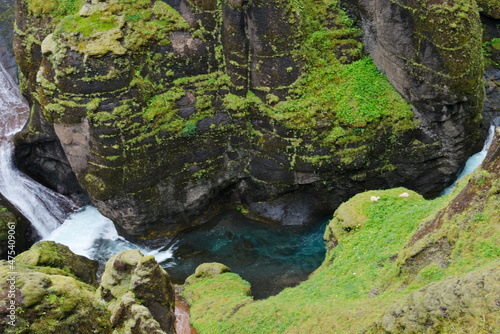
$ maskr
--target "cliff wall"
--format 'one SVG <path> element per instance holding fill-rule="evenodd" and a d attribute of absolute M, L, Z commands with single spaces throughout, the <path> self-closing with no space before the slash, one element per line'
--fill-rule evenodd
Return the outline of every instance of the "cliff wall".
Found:
<path fill-rule="evenodd" d="M 140 1 L 44 2 L 34 0 L 17 2 L 15 52 L 21 70 L 23 86 L 33 108 L 30 121 L 16 139 L 18 164 L 54 188 L 66 183 L 66 193 L 76 192 L 80 184 L 100 211 L 114 221 L 125 235 L 146 238 L 172 234 L 185 228 L 203 222 L 225 209 L 237 207 L 258 220 L 303 225 L 333 211 L 342 201 L 363 190 L 404 185 L 431 197 L 452 180 L 479 141 L 480 114 L 483 98 L 480 25 L 478 10 L 474 2 L 446 1 L 411 7 L 388 1 L 360 2 L 358 8 L 365 29 L 359 30 L 335 2 L 292 1 L 278 0 L 261 2 L 227 1 Z M 446 19 L 457 26 L 452 37 L 446 29 L 430 29 L 422 23 L 428 18 L 438 23 Z M 363 54 L 362 40 L 376 64 L 384 71 L 399 95 Z M 59 174 L 44 165 L 39 152 L 50 152 Z"/>

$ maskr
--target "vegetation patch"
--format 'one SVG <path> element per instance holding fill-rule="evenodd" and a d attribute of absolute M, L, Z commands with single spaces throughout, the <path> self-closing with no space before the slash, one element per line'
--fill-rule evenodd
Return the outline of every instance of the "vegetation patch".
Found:
<path fill-rule="evenodd" d="M 443 281 L 446 288 L 450 282 L 444 280 L 448 277 L 465 274 L 474 270 L 489 267 L 497 261 L 499 231 L 496 225 L 498 218 L 498 201 L 490 197 L 485 213 L 474 218 L 477 222 L 465 230 L 455 226 L 468 220 L 463 215 L 445 222 L 441 230 L 454 230 L 457 238 L 449 266 L 443 268 L 438 262 L 430 262 L 412 275 L 400 266 L 407 254 L 405 245 L 415 232 L 442 209 L 446 209 L 464 187 L 466 180 L 451 195 L 431 200 L 425 200 L 419 195 L 403 188 L 362 193 L 345 203 L 336 213 L 325 233 L 328 251 L 324 263 L 305 282 L 294 288 L 286 289 L 276 296 L 266 300 L 247 302 L 242 306 L 235 307 L 224 289 L 223 280 L 207 278 L 185 290 L 200 297 L 192 299 L 192 322 L 197 329 L 204 333 L 230 332 L 259 333 L 322 333 L 329 332 L 348 333 L 365 332 L 370 333 L 381 332 L 392 324 L 380 322 L 385 310 L 405 300 L 406 296 L 425 287 L 430 283 Z M 464 305 L 462 310 L 464 317 L 441 318 L 433 315 L 432 328 L 438 328 L 443 332 L 453 332 L 453 328 L 467 332 L 493 332 L 500 322 L 498 313 L 478 313 Z M 342 217 L 362 217 L 356 226 L 342 224 Z M 478 213 L 472 206 L 466 215 Z M 203 295 L 205 287 L 210 287 L 207 296 Z M 418 321 L 407 326 L 420 326 Z M 409 197 L 399 197 L 406 192 Z"/>

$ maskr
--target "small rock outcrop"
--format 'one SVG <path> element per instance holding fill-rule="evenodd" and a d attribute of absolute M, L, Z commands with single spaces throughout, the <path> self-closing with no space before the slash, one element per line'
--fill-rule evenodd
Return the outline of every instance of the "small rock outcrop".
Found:
<path fill-rule="evenodd" d="M 7 260 L 9 255 L 13 257 L 29 248 L 39 237 L 29 221 L 20 213 L 0 194 L 0 259 L 4 259 Z"/>
<path fill-rule="evenodd" d="M 215 263 L 206 263 L 199 265 L 196 269 L 194 274 L 190 276 L 186 279 L 186 285 L 193 284 L 193 283 L 204 278 L 212 278 L 223 273 L 227 272 L 231 272 L 231 269 L 223 264 L 213 262 Z"/>
<path fill-rule="evenodd" d="M 361 228 L 368 219 L 365 211 L 370 207 L 371 202 L 375 201 L 391 199 L 393 200 L 397 199 L 407 205 L 411 205 L 413 202 L 422 200 L 424 198 L 417 193 L 408 190 L 404 188 L 394 188 L 396 189 L 370 191 L 364 192 L 356 195 L 339 206 L 335 212 L 332 219 L 326 227 L 324 235 L 324 240 L 326 245 L 327 253 L 330 253 L 337 246 L 344 236 L 350 233 L 354 233 L 356 229 Z"/>
<path fill-rule="evenodd" d="M 461 277 L 451 277 L 439 282 L 428 285 L 412 293 L 402 301 L 390 306 L 381 319 L 380 324 L 385 333 L 441 333 L 453 323 L 461 323 L 466 331 L 468 321 L 476 322 L 481 321 L 485 315 L 500 312 L 500 262 L 489 267 L 471 272 Z"/>
<path fill-rule="evenodd" d="M 116 332 L 120 332 L 169 334 L 174 333 L 175 315 L 175 293 L 168 274 L 159 266 L 153 256 L 144 256 L 137 250 L 123 251 L 109 259 L 106 265 L 97 294 L 108 303 L 108 308 L 111 313 L 111 323 Z"/>

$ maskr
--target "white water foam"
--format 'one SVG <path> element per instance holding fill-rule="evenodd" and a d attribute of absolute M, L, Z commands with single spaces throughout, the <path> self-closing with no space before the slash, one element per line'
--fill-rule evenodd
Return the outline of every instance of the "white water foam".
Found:
<path fill-rule="evenodd" d="M 12 138 L 22 127 L 28 118 L 29 110 L 28 105 L 12 78 L 0 62 L 0 193 L 22 213 L 31 223 L 41 237 L 47 236 L 64 221 L 70 210 L 75 208 L 74 203 L 67 198 L 41 185 L 16 169 L 13 164 L 12 159 L 13 146 Z"/>
<path fill-rule="evenodd" d="M 488 136 L 481 151 L 473 155 L 468 159 L 464 168 L 457 178 L 455 182 L 444 190 L 443 191 L 440 196 L 446 195 L 450 194 L 458 182 L 466 176 L 470 174 L 482 163 L 485 158 L 487 154 L 488 149 L 492 142 L 495 133 L 496 125 L 496 119 L 491 126 L 490 125 Z"/>
<path fill-rule="evenodd" d="M 112 221 L 103 215 L 94 206 L 87 206 L 79 211 L 70 215 L 63 225 L 51 233 L 45 240 L 51 240 L 66 245 L 75 253 L 105 263 L 112 256 L 124 250 L 133 249 L 138 249 L 145 255 L 153 255 L 159 264 L 160 263 L 173 257 L 173 246 L 165 250 L 159 249 L 150 249 L 146 247 L 142 247 L 128 241 L 119 235 Z"/>

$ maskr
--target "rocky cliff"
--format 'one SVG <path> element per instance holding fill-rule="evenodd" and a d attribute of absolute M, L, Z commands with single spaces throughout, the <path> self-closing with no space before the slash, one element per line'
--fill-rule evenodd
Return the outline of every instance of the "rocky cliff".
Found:
<path fill-rule="evenodd" d="M 480 21 L 475 1 L 420 1 L 408 6 L 389 0 L 352 3 L 364 29 L 358 29 L 336 2 L 290 1 L 132 1 L 120 0 L 76 2 L 31 0 L 17 1 L 15 51 L 22 74 L 24 91 L 33 107 L 30 121 L 16 139 L 18 164 L 54 188 L 73 193 L 81 185 L 101 212 L 116 223 L 124 235 L 145 238 L 168 235 L 205 221 L 221 211 L 238 206 L 250 216 L 259 220 L 302 225 L 332 211 L 344 200 L 365 189 L 403 185 L 432 197 L 451 181 L 479 141 L 480 114 L 483 98 Z M 454 29 L 435 29 L 423 22 L 450 22 Z M 397 91 L 375 68 L 370 59 L 363 56 L 363 49 L 369 53 Z"/>
<path fill-rule="evenodd" d="M 0 239 L 1 243 L 0 250 L 0 259 L 8 260 L 8 255 L 14 256 L 28 249 L 36 241 L 39 236 L 33 228 L 28 220 L 0 194 Z"/>

